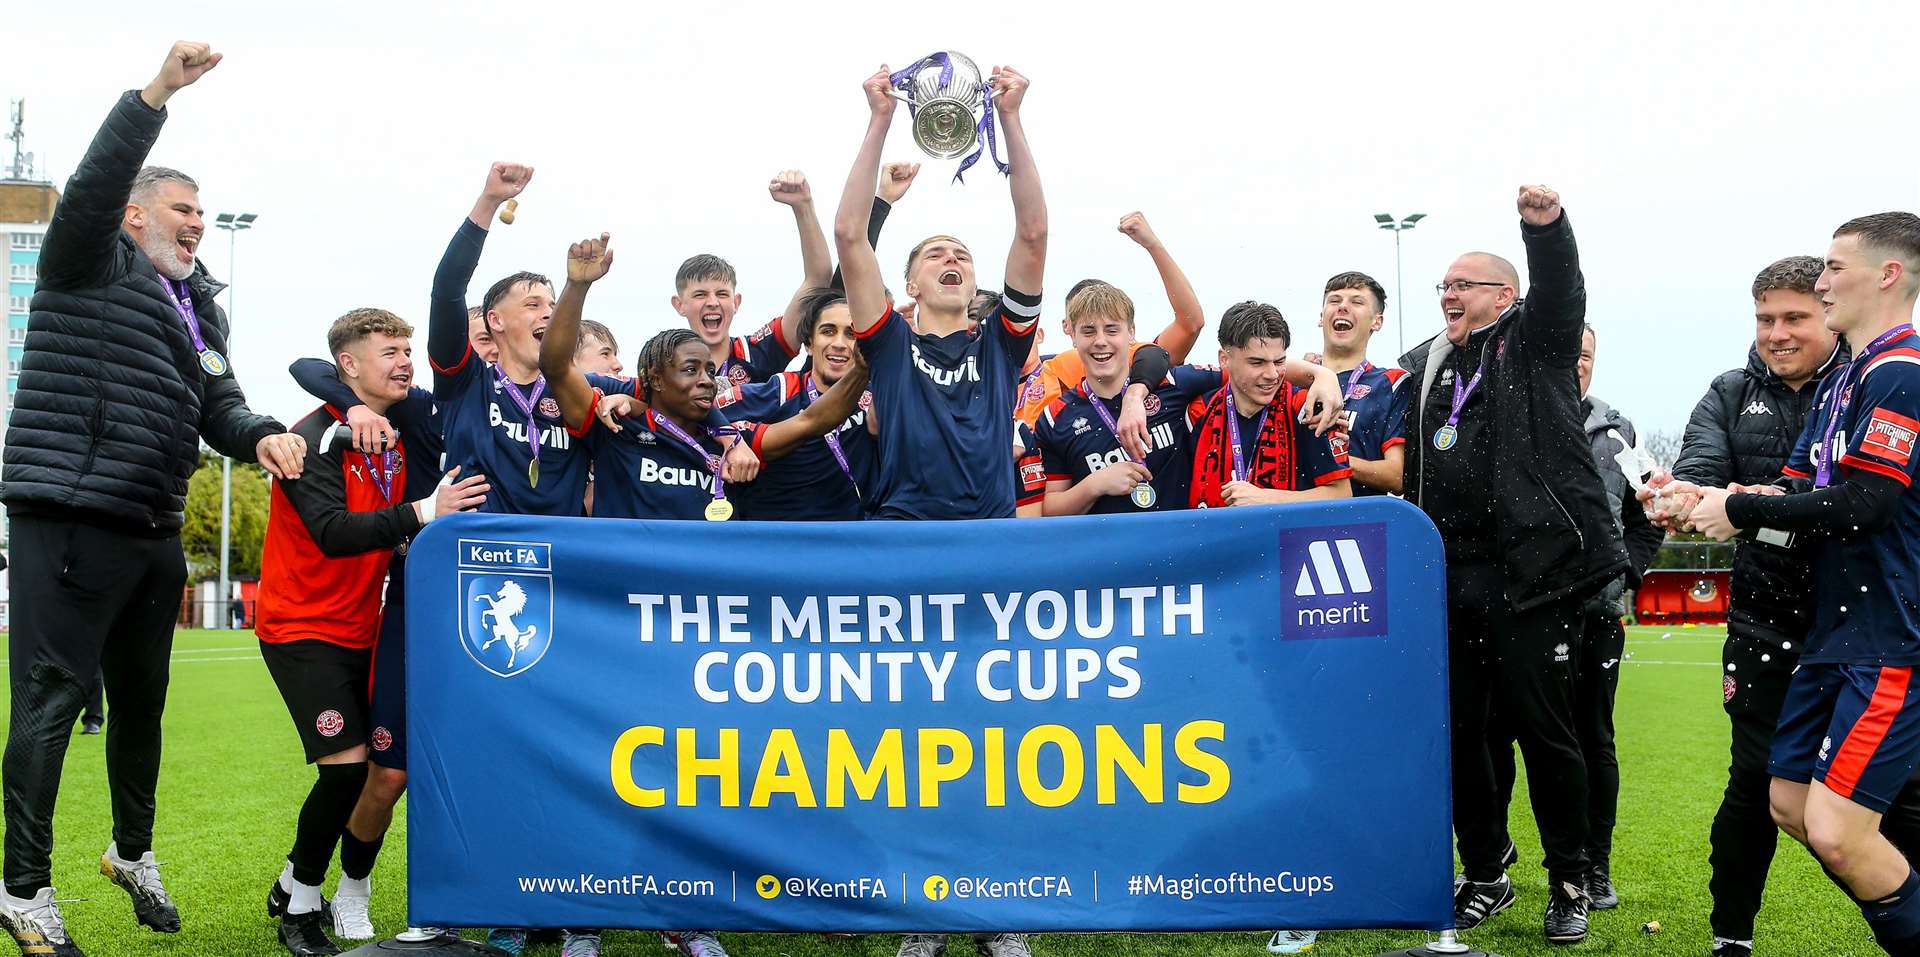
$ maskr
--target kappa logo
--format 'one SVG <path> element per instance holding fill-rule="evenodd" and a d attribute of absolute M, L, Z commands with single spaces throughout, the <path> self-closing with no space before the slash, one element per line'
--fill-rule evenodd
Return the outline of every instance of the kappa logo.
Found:
<path fill-rule="evenodd" d="M 1761 400 L 1755 400 L 1743 409 L 1742 415 L 1770 415 L 1774 414 L 1770 408 Z"/>
<path fill-rule="evenodd" d="M 1283 640 L 1386 635 L 1388 618 L 1386 525 L 1372 524 L 1285 529 L 1280 534 L 1279 560 L 1283 587 L 1281 633 Z"/>
<path fill-rule="evenodd" d="M 331 738 L 340 734 L 344 728 L 344 719 L 342 713 L 336 710 L 329 709 L 319 714 L 316 719 L 316 729 L 322 736 Z"/>
<path fill-rule="evenodd" d="M 1570 654 L 1570 646 L 1564 643 L 1556 645 L 1553 649 L 1555 662 L 1564 662 L 1569 660 Z"/>
<path fill-rule="evenodd" d="M 551 572 L 551 546 L 543 543 L 494 542 L 462 539 L 459 544 L 460 571 L 458 588 L 460 635 L 463 647 L 478 666 L 504 679 L 530 670 L 543 659 L 553 642 L 553 592 Z"/>

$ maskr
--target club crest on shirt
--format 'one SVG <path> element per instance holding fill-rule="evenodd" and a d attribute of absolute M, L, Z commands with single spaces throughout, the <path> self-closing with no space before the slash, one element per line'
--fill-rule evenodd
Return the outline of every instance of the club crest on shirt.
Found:
<path fill-rule="evenodd" d="M 1149 417 L 1158 414 L 1162 407 L 1160 398 L 1156 393 L 1148 392 L 1144 400 L 1144 411 Z"/>
<path fill-rule="evenodd" d="M 1730 703 L 1737 694 L 1738 686 L 1736 679 L 1730 675 L 1723 676 L 1723 703 Z"/>
<path fill-rule="evenodd" d="M 548 396 L 542 398 L 538 405 L 538 410 L 541 415 L 552 418 L 558 418 L 560 415 L 560 409 L 555 398 Z"/>
<path fill-rule="evenodd" d="M 1038 402 L 1044 395 L 1044 386 L 1037 372 L 1027 378 L 1024 387 L 1024 402 Z"/>
<path fill-rule="evenodd" d="M 873 401 L 872 393 L 869 391 L 863 391 L 858 401 L 859 408 L 864 412 L 871 409 Z"/>
<path fill-rule="evenodd" d="M 746 385 L 750 379 L 750 374 L 747 368 L 739 364 L 732 364 L 727 371 L 727 378 L 735 385 Z"/>
<path fill-rule="evenodd" d="M 1351 398 L 1356 400 L 1365 398 L 1371 393 L 1372 389 L 1371 385 L 1362 384 L 1352 386 L 1352 391 Z"/>
<path fill-rule="evenodd" d="M 344 719 L 341 713 L 336 710 L 329 709 L 321 713 L 316 720 L 316 729 L 322 736 L 331 738 L 339 735 L 344 728 Z"/>

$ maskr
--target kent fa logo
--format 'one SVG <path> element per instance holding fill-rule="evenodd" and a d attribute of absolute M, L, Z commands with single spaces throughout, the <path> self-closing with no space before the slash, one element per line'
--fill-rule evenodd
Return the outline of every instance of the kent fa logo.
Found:
<path fill-rule="evenodd" d="M 551 547 L 543 543 L 500 542 L 462 539 L 459 544 L 459 615 L 462 645 L 475 662 L 489 672 L 505 679 L 525 672 L 537 664 L 551 647 L 553 636 Z"/>
<path fill-rule="evenodd" d="M 1388 618 L 1386 525 L 1377 523 L 1282 530 L 1279 553 L 1283 587 L 1281 633 L 1283 640 L 1386 635 Z"/>

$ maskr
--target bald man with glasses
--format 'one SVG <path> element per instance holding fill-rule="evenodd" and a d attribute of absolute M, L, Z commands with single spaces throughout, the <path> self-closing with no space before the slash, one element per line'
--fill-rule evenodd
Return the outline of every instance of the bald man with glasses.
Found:
<path fill-rule="evenodd" d="M 1515 903 L 1515 891 L 1504 871 L 1507 846 L 1487 734 L 1489 713 L 1496 705 L 1519 739 L 1551 882 L 1543 929 L 1550 943 L 1575 943 L 1587 934 L 1587 774 L 1573 719 L 1573 689 L 1582 602 L 1628 568 L 1585 434 L 1577 370 L 1585 321 L 1585 294 L 1574 237 L 1556 192 L 1541 186 L 1524 186 L 1517 200 L 1532 286 L 1523 300 L 1515 265 L 1492 252 L 1460 255 L 1437 287 L 1446 329 L 1400 359 L 1416 390 L 1407 403 L 1404 489 L 1440 529 L 1447 557 L 1455 829 L 1465 875 L 1454 897 L 1456 926 L 1469 929 Z"/>

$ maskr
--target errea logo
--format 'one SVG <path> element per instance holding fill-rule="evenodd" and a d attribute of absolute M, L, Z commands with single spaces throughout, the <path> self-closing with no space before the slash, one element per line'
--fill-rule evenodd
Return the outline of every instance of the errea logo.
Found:
<path fill-rule="evenodd" d="M 1280 580 L 1283 584 L 1281 637 L 1286 640 L 1385 635 L 1388 630 L 1387 557 L 1386 526 L 1382 523 L 1290 529 L 1280 532 Z"/>

